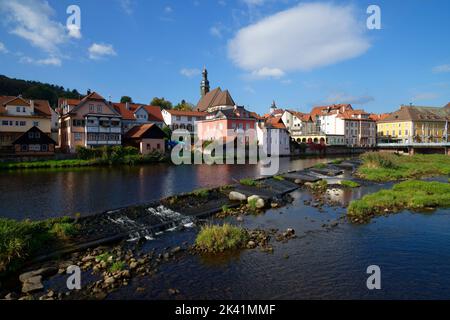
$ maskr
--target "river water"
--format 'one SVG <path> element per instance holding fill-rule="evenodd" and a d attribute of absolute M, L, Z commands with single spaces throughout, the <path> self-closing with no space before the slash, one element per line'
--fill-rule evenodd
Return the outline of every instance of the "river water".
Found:
<path fill-rule="evenodd" d="M 14 218 L 19 220 L 27 218 L 37 220 L 74 214 L 79 213 L 83 216 L 132 205 L 150 202 L 170 195 L 191 191 L 198 188 L 219 186 L 232 183 L 243 178 L 260 176 L 261 165 L 192 165 L 178 166 L 163 164 L 153 165 L 88 168 L 21 170 L 0 172 L 0 217 Z M 316 158 L 298 159 L 280 158 L 280 172 L 285 172 L 291 170 L 298 170 L 312 166 L 317 163 L 326 161 L 331 158 Z"/>
<path fill-rule="evenodd" d="M 186 255 L 161 267 L 154 277 L 137 277 L 129 285 L 111 294 L 108 299 L 307 299 L 450 299 L 450 250 L 450 210 L 439 210 L 433 213 L 424 214 L 407 212 L 375 219 L 367 225 L 353 225 L 342 219 L 336 228 L 324 228 L 323 224 L 329 224 L 346 215 L 346 209 L 342 207 L 325 207 L 321 210 L 305 205 L 303 200 L 310 200 L 311 196 L 307 191 L 300 190 L 293 192 L 294 202 L 287 207 L 271 210 L 260 216 L 245 216 L 242 227 L 285 230 L 293 227 L 299 237 L 286 243 L 274 242 L 274 254 L 265 253 L 258 250 L 248 250 L 217 258 Z M 179 245 L 183 242 L 193 243 L 198 230 L 190 229 L 182 232 L 168 233 L 146 243 L 144 250 L 159 249 Z M 334 192 L 333 196 L 344 204 L 363 195 L 392 185 L 374 185 L 352 190 Z M 367 268 L 372 265 L 380 266 L 381 272 L 381 290 L 368 290 L 366 283 L 368 277 Z M 180 290 L 180 295 L 171 296 L 168 292 L 169 287 Z M 229 222 L 237 223 L 234 217 Z"/>

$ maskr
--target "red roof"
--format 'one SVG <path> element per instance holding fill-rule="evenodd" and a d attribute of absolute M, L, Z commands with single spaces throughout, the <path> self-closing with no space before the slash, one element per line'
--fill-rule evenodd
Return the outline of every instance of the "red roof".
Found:
<path fill-rule="evenodd" d="M 153 121 L 163 122 L 164 121 L 162 116 L 161 109 L 160 107 L 156 106 L 151 106 L 147 105 L 149 106 L 144 106 L 144 108 L 147 112 L 149 116 L 148 120 Z"/>
<path fill-rule="evenodd" d="M 349 109 L 352 110 L 352 108 L 351 104 L 333 104 L 335 105 L 322 106 L 318 106 L 313 108 L 311 112 L 311 115 L 314 120 L 316 117 L 317 116 L 322 115 L 323 112 L 328 110 L 331 111 L 342 109 L 347 110 Z"/>
<path fill-rule="evenodd" d="M 267 127 L 271 127 L 277 129 L 286 129 L 286 127 L 282 121 L 283 120 L 279 117 L 271 117 L 266 120 L 266 125 Z"/>
<path fill-rule="evenodd" d="M 165 110 L 172 115 L 179 116 L 189 116 L 200 117 L 204 117 L 208 114 L 206 112 L 192 111 L 174 110 Z"/>
<path fill-rule="evenodd" d="M 37 115 L 51 116 L 50 103 L 46 100 L 33 100 L 34 104 L 35 113 L 39 114 Z M 5 106 L 7 103 L 16 99 L 20 99 L 22 100 L 29 105 L 31 100 L 20 97 L 10 96 L 0 96 L 0 113 L 5 113 L 6 111 Z"/>
<path fill-rule="evenodd" d="M 135 120 L 134 113 L 135 112 L 131 110 L 131 106 L 130 105 L 130 110 L 127 109 L 125 103 L 113 103 L 114 109 L 119 113 L 122 115 L 122 119 L 127 120 Z"/>

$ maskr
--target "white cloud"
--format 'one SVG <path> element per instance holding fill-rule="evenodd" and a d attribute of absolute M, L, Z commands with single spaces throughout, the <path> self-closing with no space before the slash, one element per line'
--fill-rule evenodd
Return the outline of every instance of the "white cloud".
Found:
<path fill-rule="evenodd" d="M 50 57 L 42 59 L 34 59 L 30 57 L 22 57 L 20 60 L 21 63 L 36 64 L 34 65 L 45 66 L 61 66 L 62 64 L 61 59 L 57 57 Z"/>
<path fill-rule="evenodd" d="M 132 0 L 119 0 L 120 5 L 123 10 L 126 14 L 131 15 L 133 14 L 133 5 Z"/>
<path fill-rule="evenodd" d="M 166 14 L 167 13 L 172 13 L 173 11 L 172 7 L 168 6 L 166 6 L 164 10 Z"/>
<path fill-rule="evenodd" d="M 82 37 L 81 33 L 81 29 L 77 26 L 75 24 L 71 24 L 67 26 L 69 33 L 69 37 L 77 39 L 81 39 Z"/>
<path fill-rule="evenodd" d="M 0 43 L 0 53 L 8 53 L 8 51 L 5 45 L 1 42 Z"/>
<path fill-rule="evenodd" d="M 364 105 L 370 102 L 376 101 L 375 100 L 375 98 L 369 95 L 361 95 L 359 96 L 349 95 L 345 93 L 339 92 L 338 93 L 334 93 L 327 97 L 324 104 L 349 104 Z"/>
<path fill-rule="evenodd" d="M 243 2 L 249 6 L 260 6 L 264 4 L 265 2 L 265 0 L 242 0 Z"/>
<path fill-rule="evenodd" d="M 235 37 L 228 42 L 228 54 L 231 60 L 241 68 L 249 72 L 258 74 L 276 70 L 279 75 L 286 72 L 299 70 L 303 71 L 310 70 L 360 56 L 369 49 L 370 45 L 363 33 L 365 25 L 364 23 L 359 24 L 352 6 L 343 6 L 325 3 L 309 3 L 299 5 L 263 19 L 256 23 L 239 30 Z"/>
<path fill-rule="evenodd" d="M 184 68 L 180 70 L 180 74 L 186 77 L 191 78 L 200 75 L 201 71 L 198 69 L 194 68 L 190 69 L 188 68 Z"/>
<path fill-rule="evenodd" d="M 66 29 L 62 24 L 51 19 L 54 14 L 53 10 L 50 6 L 47 1 L 33 0 L 18 0 L 14 1 L 0 1 L 0 8 L 5 14 L 5 20 L 12 26 L 10 33 L 14 34 L 30 42 L 30 44 L 43 50 L 48 53 L 55 54 L 59 52 L 58 45 L 67 41 Z"/>
<path fill-rule="evenodd" d="M 91 45 L 88 50 L 90 59 L 97 60 L 108 57 L 109 56 L 116 56 L 117 54 L 112 45 L 110 44 L 101 44 L 95 43 Z"/>
<path fill-rule="evenodd" d="M 450 64 L 445 64 L 443 65 L 435 66 L 433 69 L 433 73 L 449 73 L 450 71 Z"/>
<path fill-rule="evenodd" d="M 219 27 L 215 26 L 214 26 L 210 28 L 210 34 L 215 37 L 222 38 L 222 33 Z"/>
<path fill-rule="evenodd" d="M 276 79 L 283 77 L 285 74 L 283 70 L 276 68 L 270 68 L 264 67 L 258 70 L 254 70 L 251 74 L 251 77 L 257 79 L 277 78 Z"/>

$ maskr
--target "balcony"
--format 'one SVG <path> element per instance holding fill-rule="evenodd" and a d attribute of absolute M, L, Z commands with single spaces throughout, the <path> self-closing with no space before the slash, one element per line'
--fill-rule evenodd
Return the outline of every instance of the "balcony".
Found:
<path fill-rule="evenodd" d="M 115 127 L 117 126 L 111 127 L 93 126 L 89 126 L 87 127 L 86 128 L 86 133 L 121 133 L 121 127 Z"/>

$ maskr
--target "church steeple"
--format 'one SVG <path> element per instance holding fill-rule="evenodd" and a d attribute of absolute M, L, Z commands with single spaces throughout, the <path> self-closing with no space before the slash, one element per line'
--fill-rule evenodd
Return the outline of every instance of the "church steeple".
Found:
<path fill-rule="evenodd" d="M 201 92 L 201 97 L 203 97 L 210 91 L 210 87 L 208 79 L 208 72 L 205 66 L 202 72 L 202 74 L 203 78 L 201 82 L 201 88 L 200 86 Z"/>

